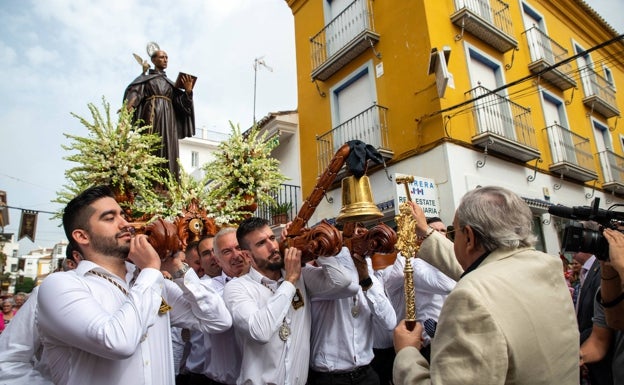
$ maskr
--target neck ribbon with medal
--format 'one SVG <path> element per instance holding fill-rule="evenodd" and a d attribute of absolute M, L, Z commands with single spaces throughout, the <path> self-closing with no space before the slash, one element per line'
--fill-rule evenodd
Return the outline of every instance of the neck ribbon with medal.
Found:
<path fill-rule="evenodd" d="M 287 321 L 285 316 L 284 318 L 278 332 L 279 337 L 282 341 L 286 342 L 291 334 L 291 330 L 289 325 Z M 304 306 L 304 300 L 302 294 L 297 287 L 291 303 L 295 311 L 300 308 Z M 268 284 L 261 280 L 262 285 L 269 289 L 275 295 L 275 290 Z M 278 285 L 281 284 L 282 281 L 276 284 Z"/>

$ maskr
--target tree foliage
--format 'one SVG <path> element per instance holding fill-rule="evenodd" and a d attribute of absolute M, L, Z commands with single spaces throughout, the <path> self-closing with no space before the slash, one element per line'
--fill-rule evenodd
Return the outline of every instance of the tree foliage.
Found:
<path fill-rule="evenodd" d="M 23 292 L 26 293 L 30 293 L 33 289 L 35 286 L 35 282 L 32 278 L 28 277 L 23 277 L 23 279 L 18 279 L 16 283 L 15 284 L 15 293 Z"/>

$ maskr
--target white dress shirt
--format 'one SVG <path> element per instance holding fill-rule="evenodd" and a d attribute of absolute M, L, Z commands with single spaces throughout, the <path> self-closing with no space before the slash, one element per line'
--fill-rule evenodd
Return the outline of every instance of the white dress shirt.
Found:
<path fill-rule="evenodd" d="M 36 385 L 54 385 L 43 376 L 46 372 L 38 358 L 41 343 L 36 325 L 36 311 L 38 286 L 33 289 L 29 297 L 0 336 L 0 384 L 5 385 L 21 384 Z"/>
<path fill-rule="evenodd" d="M 198 277 L 192 269 L 174 283 L 164 279 L 160 271 L 150 268 L 143 269 L 140 274 L 133 264 L 126 263 L 127 273 L 124 281 L 89 260 L 85 260 L 73 271 L 52 274 L 42 283 L 38 298 L 38 326 L 44 346 L 43 359 L 50 369 L 55 385 L 82 385 L 135 384 L 146 385 L 175 384 L 170 326 L 176 326 L 215 332 L 227 330 L 231 325 L 231 318 L 220 296 L 208 287 L 201 285 Z M 158 311 L 163 297 L 171 307 L 171 311 L 161 315 Z M 91 269 L 107 276 L 123 288 L 128 294 L 105 278 L 89 273 Z"/>
<path fill-rule="evenodd" d="M 352 282 L 351 287 L 353 294 L 349 297 L 338 299 L 311 299 L 312 321 L 311 355 L 310 364 L 311 368 L 320 372 L 351 371 L 361 366 L 370 364 L 373 358 L 374 327 L 377 327 L 387 333 L 391 333 L 397 324 L 395 312 L 372 268 L 369 268 L 369 275 L 374 284 L 365 293 L 359 285 L 359 278 L 356 268 L 350 255 L 341 254 L 337 259 L 349 272 Z M 355 317 L 353 312 L 355 306 Z"/>
<path fill-rule="evenodd" d="M 310 311 L 310 297 L 332 298 L 349 295 L 348 289 L 351 282 L 350 276 L 334 257 L 320 257 L 316 259 L 320 267 L 314 268 L 303 268 L 300 278 L 294 285 L 288 281 L 282 281 L 279 287 L 277 282 L 269 280 L 252 267 L 249 273 L 228 283 L 224 290 L 224 300 L 232 315 L 237 341 L 243 354 L 240 375 L 236 383 L 245 385 L 260 384 L 301 385 L 306 384 L 309 364 L 311 316 Z M 291 304 L 297 288 L 304 299 L 304 306 L 296 310 Z M 279 329 L 285 323 L 290 329 L 290 335 L 284 342 L 279 336 Z M 343 248 L 342 253 L 349 251 Z"/>
<path fill-rule="evenodd" d="M 204 343 L 206 355 L 205 365 L 203 370 L 203 374 L 215 381 L 225 384 L 235 384 L 240 374 L 242 355 L 240 348 L 236 342 L 234 327 L 231 328 L 221 333 L 216 333 L 204 334 Z M 233 279 L 222 272 L 222 276 L 214 277 L 211 281 L 211 285 L 215 291 L 222 295 L 226 284 Z"/>
<path fill-rule="evenodd" d="M 420 258 L 412 258 L 413 277 L 415 298 L 416 320 L 421 323 L 428 319 L 432 319 L 437 322 L 443 304 L 446 297 L 455 286 L 456 282 L 431 265 Z M 394 264 L 386 268 L 382 273 L 386 292 L 393 306 L 396 311 L 397 319 L 401 320 L 405 318 L 405 305 L 404 276 L 405 258 L 400 254 L 398 254 Z M 430 344 L 430 338 L 423 330 L 424 346 Z"/>
<path fill-rule="evenodd" d="M 194 373 L 202 373 L 206 364 L 207 354 L 206 355 L 207 349 L 203 332 L 199 330 L 192 330 L 190 333 L 190 350 L 186 360 L 186 364 L 185 366 L 188 371 Z M 213 286 L 209 283 L 213 280 L 207 275 L 205 275 L 199 279 L 201 284 Z"/>
<path fill-rule="evenodd" d="M 184 355 L 187 342 L 184 341 L 182 334 L 183 328 L 175 327 L 171 327 L 172 345 L 173 356 L 174 368 L 174 374 L 177 376 L 179 373 Z"/>

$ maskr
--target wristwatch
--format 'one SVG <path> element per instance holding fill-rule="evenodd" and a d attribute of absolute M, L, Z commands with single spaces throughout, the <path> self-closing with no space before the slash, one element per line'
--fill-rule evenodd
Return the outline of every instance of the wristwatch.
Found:
<path fill-rule="evenodd" d="M 175 279 L 183 277 L 190 268 L 188 264 L 184 262 L 183 263 L 183 267 L 172 274 L 173 279 Z"/>

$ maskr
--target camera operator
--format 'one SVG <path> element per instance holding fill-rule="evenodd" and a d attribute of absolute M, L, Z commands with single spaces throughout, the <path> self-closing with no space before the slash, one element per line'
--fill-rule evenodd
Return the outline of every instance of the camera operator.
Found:
<path fill-rule="evenodd" d="M 574 254 L 573 259 L 582 265 L 581 275 L 580 280 L 581 282 L 576 304 L 577 319 L 580 336 L 581 347 L 592 333 L 596 333 L 596 327 L 593 322 L 593 317 L 595 313 L 595 301 L 596 293 L 600 290 L 601 278 L 601 266 L 600 261 L 595 255 L 579 251 Z M 609 385 L 613 384 L 611 369 L 612 362 L 612 358 L 610 354 L 606 354 L 602 359 L 589 363 L 583 367 L 582 378 L 588 378 L 591 385 Z M 584 226 L 591 226 L 588 222 Z"/>
<path fill-rule="evenodd" d="M 596 297 L 594 309 L 593 328 L 590 337 L 582 344 L 580 352 L 580 365 L 599 361 L 612 352 L 612 360 L 611 365 L 613 376 L 613 383 L 618 384 L 624 383 L 624 306 L 622 284 L 622 278 L 624 271 L 624 234 L 618 231 L 607 228 L 603 234 L 609 245 L 609 255 L 610 261 L 601 261 L 601 288 Z"/>
<path fill-rule="evenodd" d="M 610 327 L 619 330 L 624 330 L 624 292 L 622 289 L 622 285 L 624 274 L 624 234 L 619 231 L 606 228 L 603 234 L 609 245 L 609 250 L 610 262 L 602 262 L 601 287 L 601 303 L 604 308 L 607 324 Z"/>

